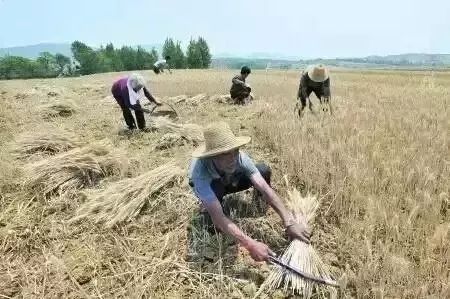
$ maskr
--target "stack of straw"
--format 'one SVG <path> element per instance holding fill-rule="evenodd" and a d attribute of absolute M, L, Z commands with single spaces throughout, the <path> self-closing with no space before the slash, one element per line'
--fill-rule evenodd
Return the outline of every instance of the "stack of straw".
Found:
<path fill-rule="evenodd" d="M 78 109 L 77 105 L 71 100 L 65 99 L 67 100 L 55 100 L 57 99 L 53 100 L 49 103 L 43 104 L 41 107 L 41 114 L 44 119 L 50 119 L 56 117 L 68 117 L 75 113 Z"/>
<path fill-rule="evenodd" d="M 112 150 L 112 145 L 104 143 L 96 143 L 81 148 L 77 148 L 26 165 L 24 169 L 24 180 L 23 185 L 33 192 L 37 192 L 41 193 L 45 196 L 49 196 L 56 192 L 61 193 L 72 192 L 85 187 L 89 187 L 95 185 L 101 178 L 118 173 L 123 173 L 128 165 L 127 161 L 122 153 Z"/>
<path fill-rule="evenodd" d="M 317 298 L 329 298 L 335 291 L 334 289 L 323 285 L 319 285 L 311 281 L 304 279 L 290 271 L 278 266 L 276 266 L 261 287 L 260 292 L 264 289 L 272 290 L 277 289 L 283 286 L 284 291 L 288 292 L 289 288 L 293 294 L 301 294 L 305 298 L 311 298 L 315 289 Z M 327 265 L 323 262 L 318 254 L 311 244 L 307 244 L 299 240 L 293 240 L 280 258 L 284 263 L 299 269 L 310 275 L 330 281 L 333 281 L 330 270 Z M 312 224 L 319 204 L 315 197 L 309 194 L 305 197 L 302 197 L 299 191 L 294 188 L 288 192 L 289 198 L 289 205 L 293 212 L 294 216 L 298 222 L 302 222 L 306 220 L 308 224 Z"/>
<path fill-rule="evenodd" d="M 85 218 L 91 218 L 97 223 L 104 223 L 106 227 L 111 227 L 121 222 L 129 221 L 136 217 L 146 203 L 148 209 L 151 210 L 157 206 L 164 198 L 163 196 L 158 196 L 162 189 L 168 186 L 183 175 L 183 171 L 172 162 L 161 166 L 134 178 L 130 178 L 109 184 L 106 188 L 93 191 L 87 194 L 87 201 L 78 211 L 76 216 L 70 222 L 75 222 Z"/>
<path fill-rule="evenodd" d="M 26 159 L 36 155 L 44 154 L 51 155 L 67 151 L 81 145 L 81 143 L 76 136 L 68 132 L 55 130 L 46 130 L 38 132 L 33 132 L 24 134 L 17 138 L 15 143 L 14 152 L 17 158 Z"/>
<path fill-rule="evenodd" d="M 203 131 L 201 127 L 195 124 L 179 124 L 175 123 L 164 117 L 156 117 L 151 119 L 151 127 L 163 133 L 173 133 L 177 134 L 187 141 L 193 143 L 191 144 L 197 145 L 203 141 Z"/>

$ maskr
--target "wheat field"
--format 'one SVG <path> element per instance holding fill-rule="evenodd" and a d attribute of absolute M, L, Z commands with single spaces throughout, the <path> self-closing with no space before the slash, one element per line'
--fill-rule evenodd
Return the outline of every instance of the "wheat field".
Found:
<path fill-rule="evenodd" d="M 216 120 L 226 120 L 237 134 L 252 135 L 252 141 L 245 149 L 255 160 L 268 162 L 274 173 L 273 186 L 283 199 L 288 197 L 283 177 L 302 192 L 315 194 L 322 201 L 315 220 L 312 242 L 341 284 L 339 298 L 450 298 L 450 293 L 450 90 L 450 72 L 367 71 L 331 70 L 333 116 L 320 111 L 318 101 L 312 96 L 316 116 L 307 111 L 301 120 L 294 116 L 295 95 L 298 87 L 299 71 L 254 71 L 248 79 L 255 94 L 255 103 L 244 108 L 216 101 L 214 96 L 227 93 L 234 72 L 222 70 L 188 70 L 160 76 L 144 71 L 150 91 L 158 98 L 171 103 L 180 115 L 176 122 L 203 125 Z M 164 191 L 132 221 L 108 228 L 88 219 L 78 223 L 69 222 L 87 199 L 86 193 L 94 192 L 124 179 L 133 178 L 173 160 L 185 170 L 195 143 L 179 142 L 161 147 L 165 132 L 122 134 L 123 124 L 121 111 L 110 95 L 111 83 L 122 74 L 110 73 L 73 78 L 34 80 L 0 81 L 0 298 L 252 298 L 270 271 L 268 264 L 252 262 L 246 252 L 219 235 L 204 239 L 211 258 L 206 261 L 190 261 L 187 257 L 188 227 L 199 206 L 183 179 Z M 73 185 L 71 193 L 54 185 L 45 194 L 27 183 L 31 166 L 55 160 L 54 155 L 67 155 L 79 144 L 88 145 L 97 142 L 109 145 L 113 157 L 102 158 L 114 162 L 114 171 L 103 170 L 98 159 L 93 158 L 99 173 L 94 179 L 88 169 L 78 173 L 87 183 Z M 278 217 L 271 211 L 266 218 L 235 218 L 236 222 L 255 238 L 261 239 L 279 253 L 288 245 Z M 76 140 L 60 137 L 67 145 L 21 156 L 17 154 L 25 137 L 50 135 L 63 131 Z M 204 93 L 200 101 L 170 102 L 172 97 L 183 95 L 191 97 Z M 277 291 L 262 293 L 261 298 L 287 298 L 292 295 Z"/>

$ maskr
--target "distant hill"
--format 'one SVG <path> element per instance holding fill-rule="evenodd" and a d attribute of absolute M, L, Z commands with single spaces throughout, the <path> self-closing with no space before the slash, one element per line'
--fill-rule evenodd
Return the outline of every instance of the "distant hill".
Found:
<path fill-rule="evenodd" d="M 5 48 L 0 48 L 0 57 L 7 55 L 16 56 L 20 56 L 33 59 L 38 57 L 40 52 L 49 52 L 53 54 L 60 53 L 66 56 L 72 56 L 71 49 L 71 45 L 67 43 L 42 43 L 40 44 L 25 46 Z"/>
<path fill-rule="evenodd" d="M 49 52 L 52 54 L 60 53 L 66 56 L 70 57 L 72 56 L 71 47 L 71 43 L 43 43 L 39 44 L 26 46 L 3 48 L 0 48 L 0 57 L 7 55 L 15 56 L 19 56 L 33 59 L 38 57 L 41 52 Z M 150 50 L 154 47 L 160 54 L 162 50 L 162 44 L 147 44 L 145 45 L 141 45 L 145 50 Z"/>
<path fill-rule="evenodd" d="M 286 58 L 276 59 L 269 57 L 271 55 L 266 55 L 262 58 L 256 58 L 251 56 L 243 58 L 237 57 L 214 57 L 212 63 L 212 67 L 223 68 L 238 68 L 243 65 L 248 65 L 256 69 L 262 69 L 268 66 L 274 68 L 304 68 L 306 65 L 322 63 L 330 66 L 354 68 L 442 68 L 450 68 L 450 54 L 436 54 L 414 53 L 407 54 L 380 56 L 369 56 L 361 58 L 345 58 L 323 59 L 320 58 L 303 60 L 301 59 L 290 59 Z"/>

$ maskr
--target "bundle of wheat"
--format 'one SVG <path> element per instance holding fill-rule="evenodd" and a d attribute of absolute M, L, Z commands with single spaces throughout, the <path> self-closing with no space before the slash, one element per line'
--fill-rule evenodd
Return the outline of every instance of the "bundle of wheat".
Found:
<path fill-rule="evenodd" d="M 163 133 L 173 133 L 177 134 L 187 141 L 193 144 L 193 145 L 197 145 L 204 140 L 203 137 L 203 131 L 201 127 L 195 124 L 178 124 L 173 122 L 166 118 L 162 117 L 156 117 L 151 119 L 151 125 L 150 123 L 151 128 L 155 129 Z"/>
<path fill-rule="evenodd" d="M 305 298 L 310 298 L 315 290 L 315 298 L 328 298 L 335 295 L 335 290 L 329 287 L 323 285 L 319 285 L 310 280 L 306 280 L 298 275 L 277 265 L 261 287 L 260 292 L 264 289 L 272 290 L 279 289 L 282 285 L 285 292 L 290 289 L 293 294 L 301 294 Z M 322 260 L 311 244 L 307 244 L 299 240 L 293 240 L 279 259 L 284 263 L 294 267 L 312 276 L 328 281 L 333 282 L 332 276 L 328 267 Z M 302 197 L 299 191 L 294 188 L 288 192 L 289 198 L 289 206 L 298 222 L 306 220 L 310 225 L 314 218 L 319 205 L 316 197 L 309 194 L 305 197 Z"/>
<path fill-rule="evenodd" d="M 231 96 L 228 94 L 216 94 L 218 95 L 213 95 L 209 97 L 209 100 L 215 102 L 225 104 L 231 104 L 232 102 Z"/>
<path fill-rule="evenodd" d="M 157 206 L 164 197 L 162 196 L 157 197 L 160 193 L 162 189 L 182 177 L 183 171 L 172 162 L 170 162 L 134 178 L 130 178 L 118 181 L 101 190 L 95 190 L 87 194 L 88 201 L 78 210 L 76 217 L 72 218 L 71 222 L 75 222 L 85 218 L 92 218 L 98 223 L 104 223 L 107 227 L 111 227 L 121 222 L 128 221 L 136 217 L 146 203 L 150 210 Z"/>
<path fill-rule="evenodd" d="M 77 105 L 72 101 L 68 99 L 62 100 L 56 100 L 56 99 L 41 105 L 41 114 L 44 119 L 50 119 L 56 117 L 68 117 L 75 113 L 78 109 Z"/>
<path fill-rule="evenodd" d="M 95 185 L 100 179 L 109 175 L 117 174 L 125 171 L 128 165 L 128 161 L 124 158 L 126 155 L 120 152 L 112 150 L 113 146 L 105 142 L 93 144 L 81 148 L 77 148 L 26 165 L 24 169 L 24 180 L 23 185 L 31 191 L 40 193 L 47 197 L 56 192 L 61 193 L 73 193 L 75 190 Z"/>
<path fill-rule="evenodd" d="M 157 150 L 162 150 L 167 149 L 178 146 L 182 146 L 189 143 L 190 142 L 180 135 L 175 133 L 166 133 L 158 140 L 156 145 L 155 148 Z"/>
<path fill-rule="evenodd" d="M 28 132 L 16 138 L 13 150 L 17 158 L 22 159 L 26 159 L 32 156 L 42 154 L 53 155 L 62 152 L 64 152 L 79 146 L 83 143 L 79 140 L 76 136 L 69 132 L 52 129 L 53 130 L 41 130 L 38 132 Z"/>

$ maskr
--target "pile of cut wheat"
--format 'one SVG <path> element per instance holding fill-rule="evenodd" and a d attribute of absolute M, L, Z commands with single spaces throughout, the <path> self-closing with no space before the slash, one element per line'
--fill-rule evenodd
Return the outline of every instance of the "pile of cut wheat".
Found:
<path fill-rule="evenodd" d="M 128 165 L 126 155 L 113 149 L 112 145 L 102 142 L 78 148 L 27 164 L 24 169 L 24 180 L 23 184 L 29 191 L 46 196 L 56 193 L 60 194 L 74 191 L 86 187 L 94 186 L 99 180 L 107 176 L 121 173 L 125 171 Z"/>
<path fill-rule="evenodd" d="M 145 173 L 137 177 L 124 179 L 110 184 L 105 189 L 95 190 L 87 193 L 87 202 L 78 210 L 77 215 L 70 222 L 75 222 L 85 218 L 90 218 L 99 223 L 104 223 L 108 228 L 122 222 L 131 220 L 136 217 L 146 203 L 148 209 L 151 210 L 159 204 L 165 198 L 160 194 L 162 189 L 169 186 L 183 176 L 183 171 L 172 162 L 170 162 Z"/>
<path fill-rule="evenodd" d="M 64 152 L 79 146 L 82 144 L 78 138 L 70 132 L 57 130 L 53 128 L 50 130 L 41 130 L 38 132 L 28 132 L 16 138 L 15 145 L 13 150 L 17 158 L 21 159 L 25 159 L 35 155 L 45 154 L 52 155 L 62 152 Z"/>

